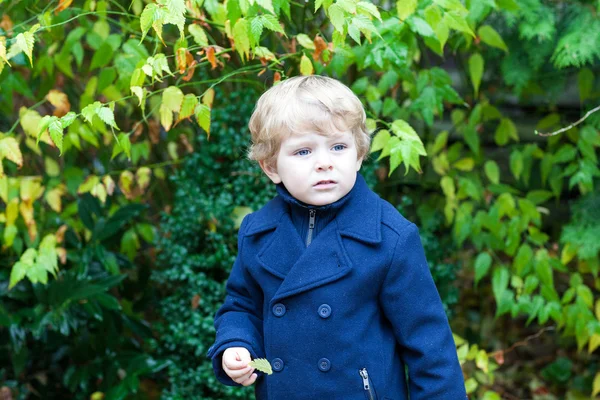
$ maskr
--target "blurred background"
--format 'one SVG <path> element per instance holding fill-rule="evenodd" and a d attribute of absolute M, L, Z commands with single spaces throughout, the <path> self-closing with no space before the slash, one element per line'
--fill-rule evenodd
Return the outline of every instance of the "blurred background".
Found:
<path fill-rule="evenodd" d="M 0 399 L 252 399 L 254 389 L 225 387 L 217 382 L 205 353 L 214 340 L 213 315 L 223 300 L 225 283 L 236 255 L 236 237 L 241 219 L 267 202 L 275 194 L 274 187 L 244 155 L 250 140 L 247 123 L 257 97 L 275 83 L 295 75 L 318 74 L 334 77 L 351 87 L 364 104 L 373 138 L 371 153 L 361 172 L 373 189 L 419 226 L 428 261 L 448 315 L 471 399 L 595 399 L 600 391 L 600 279 L 600 172 L 598 160 L 600 144 L 600 0 L 406 0 L 390 1 L 328 0 L 108 0 L 0 1 Z"/>

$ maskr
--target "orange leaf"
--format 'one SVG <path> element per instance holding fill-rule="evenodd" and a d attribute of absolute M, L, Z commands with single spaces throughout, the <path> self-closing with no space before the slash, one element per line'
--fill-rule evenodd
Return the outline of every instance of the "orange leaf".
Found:
<path fill-rule="evenodd" d="M 196 295 L 194 295 L 191 301 L 191 306 L 193 310 L 196 310 L 198 308 L 200 301 L 201 298 L 200 297 L 197 293 Z"/>
<path fill-rule="evenodd" d="M 313 42 L 315 46 L 315 50 L 313 54 L 313 58 L 315 61 L 319 59 L 320 58 L 323 51 L 323 50 L 327 49 L 327 45 L 323 38 L 322 37 L 317 35 L 313 41 Z"/>
<path fill-rule="evenodd" d="M 281 74 L 279 72 L 275 72 L 274 77 L 274 85 L 277 81 L 278 83 L 281 79 Z"/>
<path fill-rule="evenodd" d="M 215 51 L 214 47 L 209 47 L 207 48 L 206 49 L 206 56 L 211 65 L 213 70 L 216 68 L 217 64 L 216 58 L 215 55 Z"/>
<path fill-rule="evenodd" d="M 55 14 L 57 14 L 69 7 L 73 1 L 74 0 L 60 0 L 57 9 L 55 10 Z"/>
<path fill-rule="evenodd" d="M 183 48 L 179 48 L 176 53 L 176 58 L 177 64 L 179 71 L 180 74 L 184 74 L 187 66 L 186 53 L 187 49 Z"/>
<path fill-rule="evenodd" d="M 196 60 L 192 60 L 191 63 L 188 63 L 188 68 L 187 73 L 182 79 L 185 81 L 190 81 L 193 76 L 196 66 L 197 62 Z"/>
<path fill-rule="evenodd" d="M 58 90 L 53 89 L 48 92 L 46 98 L 55 108 L 53 115 L 58 117 L 62 117 L 70 111 L 71 106 L 66 94 Z"/>

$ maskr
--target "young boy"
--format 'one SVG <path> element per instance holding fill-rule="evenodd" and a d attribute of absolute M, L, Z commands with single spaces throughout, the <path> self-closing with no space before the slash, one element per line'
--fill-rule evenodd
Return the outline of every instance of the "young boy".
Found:
<path fill-rule="evenodd" d="M 226 286 L 227 297 L 215 317 L 216 339 L 208 353 L 219 381 L 227 385 L 247 386 L 255 383 L 256 398 L 260 400 L 332 399 L 347 400 L 372 399 L 409 400 L 464 400 L 466 396 L 463 377 L 447 318 L 427 264 L 417 227 L 400 215 L 394 207 L 370 190 L 358 170 L 369 151 L 370 137 L 365 126 L 365 113 L 361 103 L 351 90 L 334 79 L 318 76 L 289 78 L 261 95 L 249 124 L 253 142 L 249 155 L 277 186 L 278 195 L 262 208 L 244 218 L 238 234 L 238 255 Z M 266 375 L 247 365 L 253 358 L 267 358 L 274 374 Z M 405 365 L 408 369 L 408 383 L 405 376 Z"/>

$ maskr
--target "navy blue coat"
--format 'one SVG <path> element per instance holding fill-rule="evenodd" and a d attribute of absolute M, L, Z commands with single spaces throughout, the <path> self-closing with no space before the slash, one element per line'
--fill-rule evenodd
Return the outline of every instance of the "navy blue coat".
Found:
<path fill-rule="evenodd" d="M 260 373 L 255 385 L 257 400 L 335 399 L 344 400 L 405 400 L 410 395 L 410 400 L 464 400 L 466 396 L 463 377 L 448 321 L 428 267 L 417 227 L 406 219 L 391 205 L 369 189 L 359 173 L 355 187 L 334 220 L 306 247 L 292 223 L 287 205 L 279 195 L 259 210 L 245 217 L 239 230 L 238 254 L 226 287 L 228 295 L 215 317 L 216 339 L 208 353 L 219 381 L 227 385 L 238 385 L 225 374 L 221 367 L 222 352 L 229 347 L 245 346 L 254 358 L 268 358 L 274 370 L 272 376 Z M 405 365 L 409 372 L 408 384 L 405 375 Z"/>

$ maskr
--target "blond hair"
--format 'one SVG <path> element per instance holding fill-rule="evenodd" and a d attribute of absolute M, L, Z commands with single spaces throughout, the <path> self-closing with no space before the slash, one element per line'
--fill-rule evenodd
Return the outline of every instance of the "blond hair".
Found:
<path fill-rule="evenodd" d="M 311 75 L 290 78 L 267 90 L 259 99 L 249 122 L 252 140 L 252 144 L 248 152 L 248 158 L 257 161 L 264 160 L 271 164 L 276 159 L 282 140 L 290 135 L 313 132 L 326 136 L 347 131 L 352 133 L 357 149 L 358 158 L 362 159 L 368 154 L 371 139 L 365 124 L 366 115 L 362 104 L 356 95 L 346 86 L 337 80 L 323 76 Z"/>

